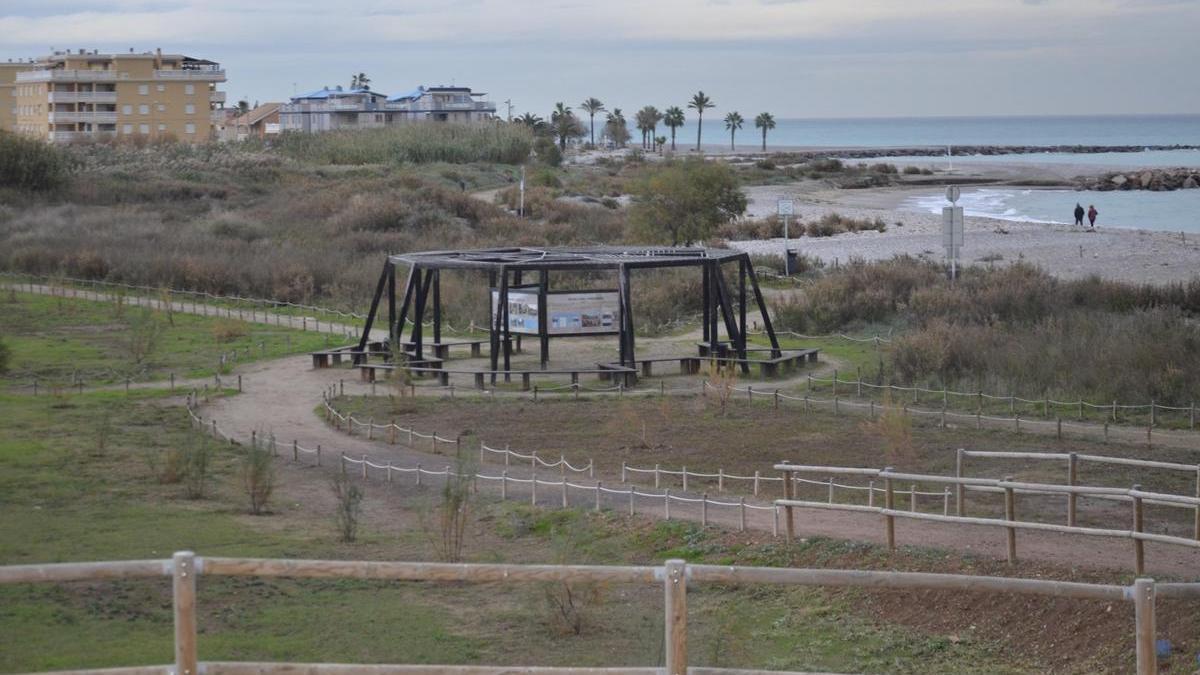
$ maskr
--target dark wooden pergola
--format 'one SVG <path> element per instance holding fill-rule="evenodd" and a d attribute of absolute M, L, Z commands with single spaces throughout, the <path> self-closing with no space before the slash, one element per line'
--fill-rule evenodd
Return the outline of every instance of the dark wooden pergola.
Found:
<path fill-rule="evenodd" d="M 775 357 L 781 353 L 748 253 L 726 249 L 686 247 L 602 247 L 542 248 L 524 247 L 416 252 L 388 256 L 377 285 L 358 347 L 360 351 L 367 348 L 370 332 L 385 301 L 390 349 L 401 342 L 406 321 L 412 325 L 406 347 L 411 347 L 410 357 L 417 361 L 424 359 L 425 339 L 423 321 L 431 313 L 433 345 L 442 344 L 442 317 L 440 278 L 441 270 L 475 270 L 488 273 L 489 287 L 498 291 L 501 301 L 489 321 L 489 354 L 492 371 L 509 371 L 512 349 L 508 297 L 511 288 L 535 289 L 539 296 L 538 339 L 542 369 L 549 363 L 549 338 L 566 336 L 549 335 L 545 314 L 552 272 L 612 270 L 616 273 L 618 305 L 617 330 L 621 365 L 636 368 L 633 306 L 631 300 L 631 271 L 638 270 L 698 266 L 702 275 L 703 340 L 712 355 L 723 351 L 725 343 L 719 338 L 719 324 L 723 323 L 729 349 L 737 354 L 743 369 L 747 369 L 747 290 L 752 291 Z M 726 265 L 737 265 L 736 301 L 723 272 Z M 401 301 L 397 308 L 397 267 L 409 268 Z M 536 284 L 525 283 L 525 274 L 536 275 Z"/>

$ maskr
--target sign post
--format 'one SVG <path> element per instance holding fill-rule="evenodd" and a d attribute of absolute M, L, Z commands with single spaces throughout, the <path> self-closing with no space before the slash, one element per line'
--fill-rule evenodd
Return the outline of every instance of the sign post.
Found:
<path fill-rule="evenodd" d="M 946 198 L 952 205 L 943 208 L 943 242 L 948 260 L 950 264 L 952 281 L 956 279 L 957 271 L 957 261 L 960 255 L 964 237 L 964 215 L 963 208 L 955 204 L 960 196 L 960 188 L 956 186 L 948 186 L 946 193 Z"/>
<path fill-rule="evenodd" d="M 794 202 L 790 199 L 779 199 L 777 203 L 778 215 L 782 218 L 783 224 L 784 264 L 785 277 L 792 274 L 789 242 L 788 217 L 794 214 Z"/>

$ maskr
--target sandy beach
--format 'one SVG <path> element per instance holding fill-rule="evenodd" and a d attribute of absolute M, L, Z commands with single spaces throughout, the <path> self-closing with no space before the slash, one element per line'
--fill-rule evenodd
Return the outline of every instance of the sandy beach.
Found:
<path fill-rule="evenodd" d="M 1184 281 L 1200 275 L 1200 236 L 1156 231 L 1099 227 L 1095 232 L 1067 225 L 1020 222 L 978 217 L 966 217 L 962 263 L 971 264 L 1005 265 L 1020 261 L 1035 264 L 1062 278 L 1098 277 L 1135 282 L 1161 282 Z M 887 232 L 848 233 L 831 237 L 791 239 L 791 246 L 807 255 L 817 257 L 829 264 L 842 263 L 852 259 L 881 260 L 904 254 L 942 261 L 943 253 L 940 215 L 899 209 L 901 202 L 916 192 L 928 192 L 930 188 L 888 188 L 868 190 L 836 190 L 809 182 L 786 185 L 745 187 L 749 202 L 747 217 L 760 218 L 776 213 L 777 199 L 792 198 L 800 221 L 813 220 L 831 212 L 859 219 L 881 218 L 887 225 Z M 783 239 L 728 242 L 730 246 L 753 253 L 782 254 Z"/>

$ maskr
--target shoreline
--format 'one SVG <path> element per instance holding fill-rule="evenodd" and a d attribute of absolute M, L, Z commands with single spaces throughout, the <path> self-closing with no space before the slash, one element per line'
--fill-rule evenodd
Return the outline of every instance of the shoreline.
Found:
<path fill-rule="evenodd" d="M 1067 224 L 1043 223 L 974 216 L 964 218 L 964 241 L 960 265 L 1008 265 L 1018 262 L 1032 263 L 1059 277 L 1072 279 L 1096 276 L 1107 279 L 1144 283 L 1184 282 L 1200 276 L 1200 235 L 1131 228 L 1101 227 L 1093 231 Z M 877 261 L 905 255 L 942 262 L 943 256 L 941 215 L 899 209 L 901 203 L 915 188 L 884 188 L 848 191 L 803 184 L 747 187 L 748 217 L 763 217 L 774 214 L 778 198 L 793 198 L 799 221 L 810 221 L 832 212 L 856 219 L 881 219 L 888 225 L 885 232 L 870 231 L 812 238 L 792 238 L 788 244 L 801 253 L 821 259 L 828 265 L 841 264 L 854 259 Z M 768 240 L 728 241 L 727 245 L 753 254 L 782 255 L 784 244 L 782 237 Z"/>

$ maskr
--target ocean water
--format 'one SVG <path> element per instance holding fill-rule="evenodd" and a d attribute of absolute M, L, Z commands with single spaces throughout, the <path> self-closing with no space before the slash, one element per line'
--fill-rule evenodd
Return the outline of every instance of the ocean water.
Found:
<path fill-rule="evenodd" d="M 946 157 L 916 156 L 904 156 L 869 158 L 855 158 L 843 160 L 851 163 L 882 161 L 901 167 L 911 165 L 946 170 L 956 167 L 975 166 L 991 164 L 1077 164 L 1121 170 L 1148 167 L 1200 167 L 1200 150 L 1174 150 L 1167 151 L 1112 152 L 1108 153 L 1030 153 L 999 155 L 975 155 Z"/>
<path fill-rule="evenodd" d="M 1099 212 L 1096 226 L 1194 233 L 1200 233 L 1200 189 L 1165 192 L 1133 191 L 1092 192 L 1012 188 L 964 188 L 958 203 L 967 215 L 1014 221 L 1053 223 L 1073 223 L 1073 211 L 1077 202 L 1085 208 L 1093 204 Z M 911 195 L 900 206 L 901 210 L 938 213 L 947 205 L 944 189 Z"/>
<path fill-rule="evenodd" d="M 776 128 L 767 133 L 768 150 L 773 146 L 847 147 L 899 147 L 961 145 L 1031 145 L 1042 146 L 1065 145 L 1200 145 L 1200 115 L 1131 115 L 1127 116 L 1048 116 L 836 119 L 778 119 Z M 739 136 L 739 148 L 751 149 L 761 143 L 761 132 L 749 125 Z M 705 143 L 719 143 L 729 137 L 718 132 L 719 122 L 706 126 Z M 689 124 L 679 131 L 683 139 L 696 132 L 690 119 Z"/>

